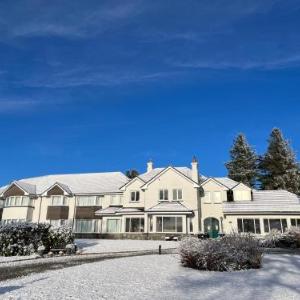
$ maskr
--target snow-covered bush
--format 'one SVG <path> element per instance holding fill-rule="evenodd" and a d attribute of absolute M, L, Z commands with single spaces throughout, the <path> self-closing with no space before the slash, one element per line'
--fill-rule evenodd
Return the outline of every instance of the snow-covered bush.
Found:
<path fill-rule="evenodd" d="M 37 251 L 37 248 L 41 245 L 47 243 L 48 238 L 48 234 L 50 226 L 49 224 L 20 223 L 16 223 L 14 224 L 0 225 L 0 256 L 29 255 Z"/>
<path fill-rule="evenodd" d="M 62 226 L 60 227 L 51 227 L 49 231 L 49 242 L 50 248 L 63 249 L 69 244 L 73 244 L 74 242 L 74 235 L 70 226 Z"/>
<path fill-rule="evenodd" d="M 254 268 L 258 268 L 261 266 L 262 252 L 258 244 L 258 241 L 250 235 L 231 234 L 219 239 L 199 240 L 195 238 L 187 238 L 182 241 L 179 248 L 182 266 L 203 270 L 218 271 L 230 271 Z"/>
<path fill-rule="evenodd" d="M 260 241 L 262 247 L 275 248 L 275 247 L 284 248 L 295 248 L 300 247 L 300 228 L 295 227 L 291 227 L 283 233 L 277 230 L 273 230 Z"/>
<path fill-rule="evenodd" d="M 30 255 L 36 252 L 44 253 L 52 248 L 65 248 L 67 244 L 72 244 L 74 241 L 74 236 L 70 227 L 52 228 L 50 224 L 22 223 L 10 223 L 12 224 L 0 225 L 0 256 L 19 256 Z"/>

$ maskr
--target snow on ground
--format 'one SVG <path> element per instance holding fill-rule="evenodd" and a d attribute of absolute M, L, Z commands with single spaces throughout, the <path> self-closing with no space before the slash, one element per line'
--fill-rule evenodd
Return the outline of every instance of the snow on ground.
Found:
<path fill-rule="evenodd" d="M 265 255 L 263 269 L 228 273 L 208 272 L 195 270 L 181 267 L 177 255 L 158 255 L 124 258 L 109 260 L 62 269 L 33 275 L 0 283 L 0 299 L 7 299 L 143 299 L 226 299 L 230 300 L 241 299 L 245 300 L 272 299 L 285 300 L 283 299 L 300 299 L 300 256 L 287 254 L 283 255 Z"/>
<path fill-rule="evenodd" d="M 0 256 L 0 264 L 3 263 L 5 263 L 19 261 L 33 259 L 37 258 L 35 254 L 32 255 L 28 256 L 7 256 L 9 257 Z"/>
<path fill-rule="evenodd" d="M 150 250 L 158 250 L 159 245 L 161 245 L 163 249 L 174 248 L 178 248 L 179 242 L 172 241 L 148 240 L 120 240 L 98 239 L 79 239 L 75 241 L 79 248 L 83 250 L 83 253 L 99 253 L 116 252 L 127 251 Z"/>

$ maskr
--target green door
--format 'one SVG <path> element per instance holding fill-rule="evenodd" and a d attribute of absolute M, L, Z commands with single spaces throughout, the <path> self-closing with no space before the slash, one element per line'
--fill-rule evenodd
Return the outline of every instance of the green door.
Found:
<path fill-rule="evenodd" d="M 219 235 L 219 223 L 218 219 L 214 218 L 206 218 L 204 221 L 204 232 L 207 233 L 208 233 L 210 238 L 217 238 Z"/>

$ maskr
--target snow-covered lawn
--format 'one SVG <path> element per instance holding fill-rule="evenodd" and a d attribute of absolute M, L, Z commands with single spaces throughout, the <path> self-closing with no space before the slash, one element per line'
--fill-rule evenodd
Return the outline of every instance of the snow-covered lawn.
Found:
<path fill-rule="evenodd" d="M 285 254 L 287 255 L 265 255 L 263 269 L 228 273 L 206 272 L 189 269 L 181 267 L 177 255 L 156 255 L 114 259 L 36 274 L 25 277 L 4 282 L 0 282 L 0 299 L 7 299 L 214 299 L 241 299 L 245 300 L 272 299 L 300 299 L 300 256 Z"/>
<path fill-rule="evenodd" d="M 166 241 L 144 240 L 120 240 L 98 239 L 79 239 L 75 241 L 79 248 L 83 250 L 83 253 L 100 253 L 128 251 L 149 250 L 158 250 L 159 245 L 161 245 L 163 249 L 172 248 L 177 248 L 180 242 L 170 241 Z"/>

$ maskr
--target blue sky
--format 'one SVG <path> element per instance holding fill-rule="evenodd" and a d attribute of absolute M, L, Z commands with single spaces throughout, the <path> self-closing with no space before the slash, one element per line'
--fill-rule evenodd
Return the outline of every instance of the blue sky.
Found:
<path fill-rule="evenodd" d="M 178 1 L 172 0 L 154 1 L 19 1 L 0 1 L 0 134 L 1 138 L 0 157 L 0 185 L 24 177 L 56 173 L 114 171 L 135 168 L 143 172 L 148 159 L 152 158 L 156 166 L 172 165 L 189 165 L 194 153 L 199 158 L 201 173 L 212 176 L 226 175 L 224 164 L 228 159 L 228 151 L 237 132 L 244 132 L 260 154 L 265 150 L 267 137 L 274 126 L 280 127 L 298 153 L 300 149 L 300 1 L 279 0 L 271 1 L 225 1 Z"/>

